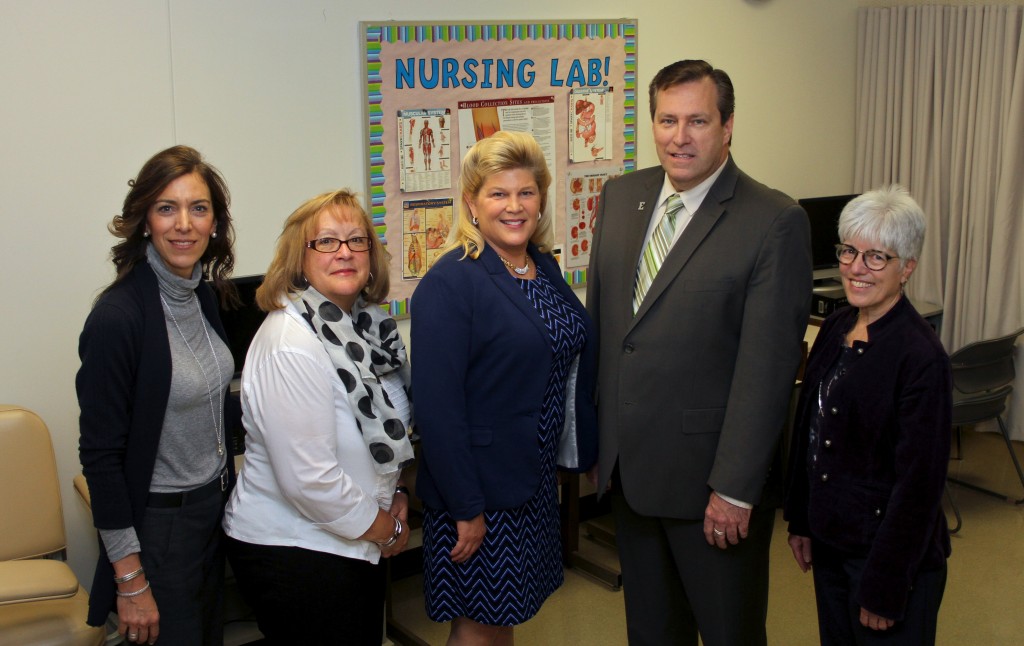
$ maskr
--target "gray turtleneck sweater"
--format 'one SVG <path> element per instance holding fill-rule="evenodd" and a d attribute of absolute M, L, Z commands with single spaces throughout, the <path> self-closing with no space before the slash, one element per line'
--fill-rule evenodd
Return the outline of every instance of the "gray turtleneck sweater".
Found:
<path fill-rule="evenodd" d="M 229 439 L 225 437 L 222 397 L 234 373 L 233 359 L 228 348 L 203 317 L 194 291 L 201 278 L 201 268 L 197 264 L 190 279 L 181 278 L 168 269 L 151 243 L 147 248 L 147 259 L 157 278 L 166 321 L 172 364 L 170 392 L 150 487 L 152 492 L 179 492 L 194 489 L 214 479 L 225 465 L 226 450 L 218 454 L 218 444 L 224 445 Z M 113 530 L 99 530 L 111 563 L 141 550 L 134 528 Z"/>

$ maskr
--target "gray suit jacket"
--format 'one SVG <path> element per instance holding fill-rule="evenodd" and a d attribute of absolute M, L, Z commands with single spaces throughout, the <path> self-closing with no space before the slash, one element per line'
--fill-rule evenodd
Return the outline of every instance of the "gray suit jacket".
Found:
<path fill-rule="evenodd" d="M 665 260 L 635 318 L 631 310 L 635 273 L 648 224 L 656 208 L 665 173 L 658 167 L 642 170 L 608 182 L 601 195 L 588 277 L 587 306 L 599 329 L 599 491 L 603 491 L 617 461 L 624 496 L 632 508 L 643 515 L 690 519 L 702 519 L 710 490 L 754 504 L 759 503 L 787 412 L 808 318 L 812 283 L 808 219 L 802 209 L 787 195 L 762 185 L 740 171 L 731 158 Z"/>

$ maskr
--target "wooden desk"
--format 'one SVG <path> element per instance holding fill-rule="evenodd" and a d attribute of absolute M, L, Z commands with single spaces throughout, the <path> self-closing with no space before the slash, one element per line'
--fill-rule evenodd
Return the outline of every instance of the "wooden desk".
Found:
<path fill-rule="evenodd" d="M 583 572 L 614 590 L 621 588 L 622 582 L 621 572 L 591 559 L 579 551 L 580 520 L 579 515 L 580 491 L 580 475 L 560 472 L 559 477 L 561 496 L 560 512 L 563 553 L 563 561 L 566 566 Z"/>

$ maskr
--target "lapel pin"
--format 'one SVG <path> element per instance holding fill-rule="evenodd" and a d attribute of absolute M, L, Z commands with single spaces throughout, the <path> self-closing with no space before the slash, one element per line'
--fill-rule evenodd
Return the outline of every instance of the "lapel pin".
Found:
<path fill-rule="evenodd" d="M 646 202 L 642 201 L 640 201 L 638 205 L 638 211 L 640 211 L 644 210 L 644 209 Z"/>

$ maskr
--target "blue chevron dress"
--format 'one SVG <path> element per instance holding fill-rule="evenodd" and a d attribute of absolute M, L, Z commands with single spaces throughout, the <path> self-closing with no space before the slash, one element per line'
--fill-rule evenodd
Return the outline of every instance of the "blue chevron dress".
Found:
<path fill-rule="evenodd" d="M 538 436 L 542 473 L 541 486 L 532 498 L 519 508 L 484 512 L 487 531 L 480 549 L 465 563 L 454 564 L 449 556 L 457 540 L 456 524 L 446 511 L 424 509 L 424 582 L 426 611 L 431 620 L 443 622 L 462 616 L 483 624 L 508 626 L 523 623 L 537 613 L 544 601 L 563 581 L 556 471 L 556 454 L 559 432 L 563 425 L 565 381 L 573 358 L 581 349 L 585 340 L 585 326 L 579 314 L 561 295 L 538 268 L 536 280 L 515 279 L 543 320 L 548 330 L 554 357 L 545 393 Z"/>

